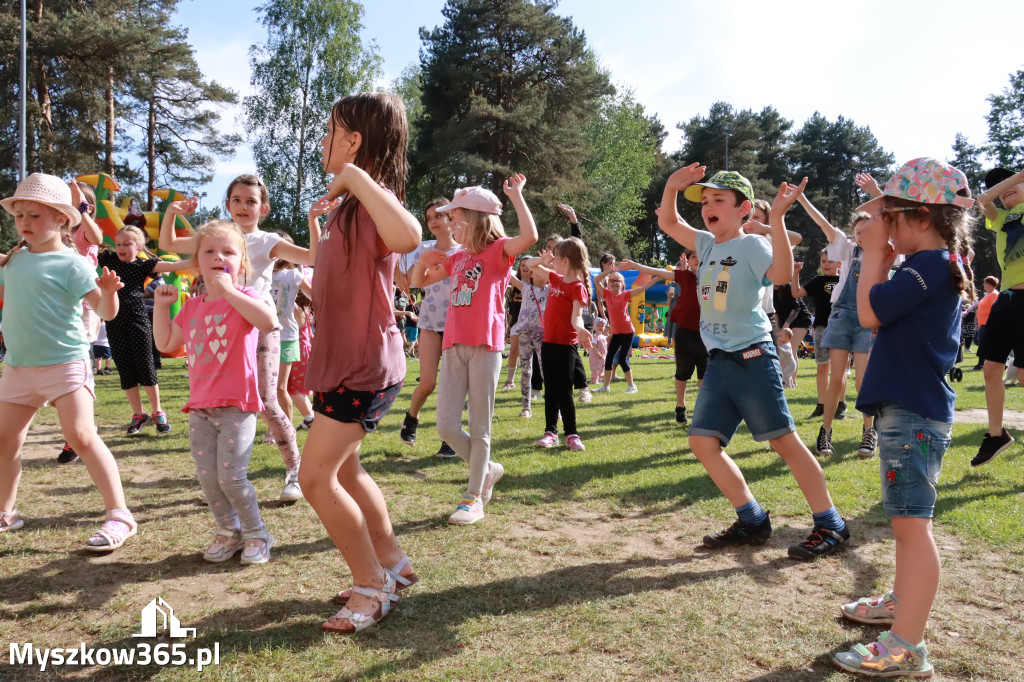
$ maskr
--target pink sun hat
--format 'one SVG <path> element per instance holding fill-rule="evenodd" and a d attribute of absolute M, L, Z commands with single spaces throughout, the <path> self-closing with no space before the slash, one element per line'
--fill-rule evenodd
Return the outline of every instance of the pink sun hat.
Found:
<path fill-rule="evenodd" d="M 40 173 L 32 173 L 17 186 L 15 194 L 11 197 L 0 200 L 0 206 L 13 215 L 13 204 L 18 201 L 33 201 L 47 206 L 65 215 L 69 220 L 70 227 L 75 227 L 81 223 L 81 213 L 72 203 L 72 196 L 70 188 L 61 178 L 51 175 Z"/>
<path fill-rule="evenodd" d="M 494 215 L 502 215 L 502 203 L 494 193 L 480 186 L 472 186 L 457 190 L 451 202 L 445 206 L 435 209 L 438 213 L 450 211 L 456 208 L 468 209 Z"/>
<path fill-rule="evenodd" d="M 974 199 L 969 197 L 970 191 L 966 175 L 954 167 L 930 157 L 920 157 L 907 162 L 889 179 L 882 191 L 882 196 L 874 198 L 858 207 L 858 210 L 871 212 L 888 196 L 926 204 L 953 205 L 968 209 L 974 205 Z M 967 189 L 968 197 L 957 193 Z"/>

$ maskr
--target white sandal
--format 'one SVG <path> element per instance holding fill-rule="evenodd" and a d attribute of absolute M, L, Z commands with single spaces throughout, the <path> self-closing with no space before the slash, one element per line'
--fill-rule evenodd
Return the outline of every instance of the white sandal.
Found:
<path fill-rule="evenodd" d="M 380 622 L 390 613 L 393 603 L 397 603 L 401 598 L 396 589 L 396 580 L 386 571 L 384 583 L 381 589 L 358 586 L 352 587 L 352 592 L 373 598 L 379 602 L 377 615 L 351 611 L 347 606 L 325 622 L 321 624 L 321 630 L 329 632 L 344 634 L 354 634 L 367 629 Z"/>
<path fill-rule="evenodd" d="M 413 573 L 403 577 L 400 573 L 403 568 L 410 563 L 409 557 L 403 553 L 402 559 L 393 567 L 384 569 L 387 575 L 395 581 L 397 591 L 401 591 L 409 587 L 418 582 L 419 578 L 417 574 Z M 344 606 L 352 595 L 355 588 L 349 588 L 338 593 L 331 601 L 338 605 Z"/>
<path fill-rule="evenodd" d="M 112 551 L 122 546 L 125 541 L 136 534 L 138 526 L 131 514 L 120 511 L 107 511 L 105 523 L 90 537 L 85 546 L 86 551 L 97 552 L 103 552 Z M 106 544 L 101 545 L 89 544 L 94 539 L 104 540 Z"/>

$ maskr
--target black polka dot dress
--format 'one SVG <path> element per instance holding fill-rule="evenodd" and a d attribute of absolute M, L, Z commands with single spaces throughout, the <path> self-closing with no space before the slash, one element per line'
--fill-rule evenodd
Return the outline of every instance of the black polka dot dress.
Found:
<path fill-rule="evenodd" d="M 119 276 L 124 286 L 118 293 L 119 309 L 117 316 L 106 324 L 111 352 L 119 375 L 122 391 L 139 386 L 155 386 L 158 382 L 152 352 L 152 329 L 143 300 L 144 284 L 158 262 L 157 258 L 139 259 L 129 263 L 120 260 L 114 252 L 105 251 L 98 254 L 99 267 L 106 267 Z"/>

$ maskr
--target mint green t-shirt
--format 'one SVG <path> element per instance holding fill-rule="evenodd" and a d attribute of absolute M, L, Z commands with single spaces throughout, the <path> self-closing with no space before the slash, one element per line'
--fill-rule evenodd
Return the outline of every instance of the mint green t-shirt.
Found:
<path fill-rule="evenodd" d="M 762 288 L 771 284 L 765 275 L 773 260 L 771 246 L 766 238 L 755 235 L 742 235 L 719 245 L 712 234 L 700 230 L 696 236 L 696 252 L 700 260 L 698 268 L 698 300 L 701 308 L 700 329 L 703 342 L 708 349 L 718 349 L 731 352 L 744 349 L 756 343 L 770 340 L 771 325 L 761 306 Z"/>
<path fill-rule="evenodd" d="M 998 216 L 995 220 L 986 220 L 986 228 L 995 232 L 997 257 L 1002 271 L 1002 276 L 1000 285 L 1002 290 L 1007 290 L 1024 282 L 1024 224 L 1022 220 L 1024 216 L 1024 202 L 1006 210 L 999 211 Z"/>
<path fill-rule="evenodd" d="M 14 254 L 0 270 L 0 286 L 4 286 L 4 339 L 8 349 L 5 361 L 12 366 L 44 366 L 68 363 L 88 358 L 90 346 L 81 318 L 83 296 L 96 288 L 96 272 L 89 262 L 72 249 L 43 253 L 33 253 L 24 248 Z"/>

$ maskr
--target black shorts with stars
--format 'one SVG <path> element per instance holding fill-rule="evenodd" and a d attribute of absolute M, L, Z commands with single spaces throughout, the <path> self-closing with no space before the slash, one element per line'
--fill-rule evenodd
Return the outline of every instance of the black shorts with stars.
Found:
<path fill-rule="evenodd" d="M 373 432 L 381 420 L 388 412 L 403 386 L 403 381 L 378 391 L 355 391 L 340 385 L 335 391 L 314 393 L 313 408 L 316 412 L 334 420 L 345 423 L 360 423 L 367 433 Z"/>

